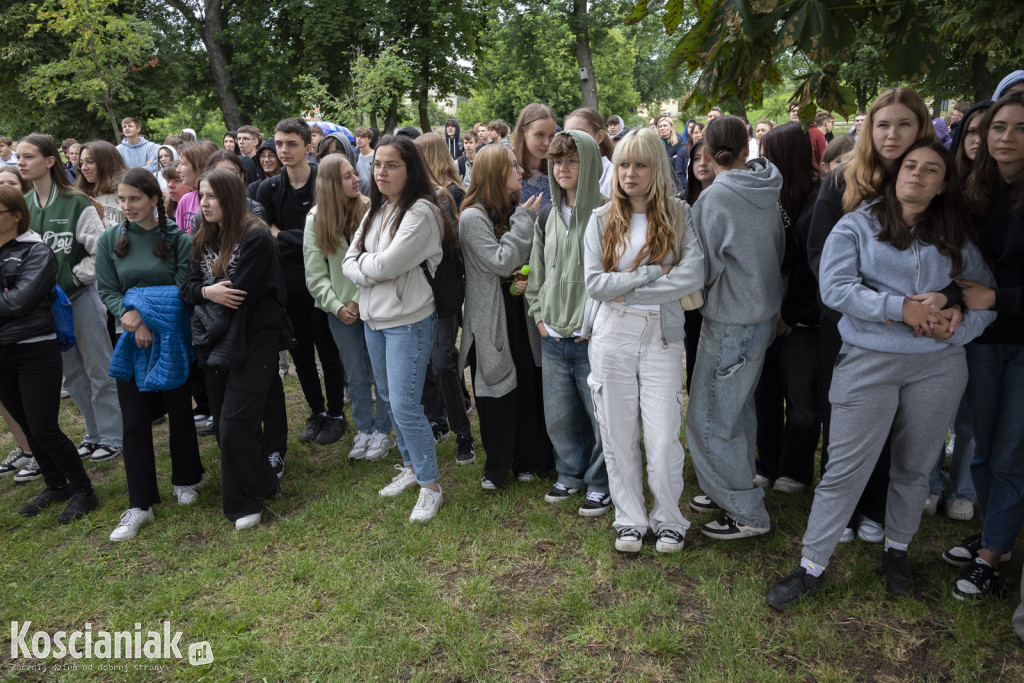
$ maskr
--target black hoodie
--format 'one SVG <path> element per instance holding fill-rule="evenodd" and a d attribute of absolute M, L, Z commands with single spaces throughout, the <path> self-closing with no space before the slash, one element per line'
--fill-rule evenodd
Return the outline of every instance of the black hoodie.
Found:
<path fill-rule="evenodd" d="M 445 123 L 444 140 L 453 159 L 456 160 L 464 154 L 464 146 L 461 137 L 461 128 L 459 123 L 455 118 L 450 118 Z M 447 131 L 447 126 L 454 124 L 456 129 L 454 138 L 448 136 Z"/>

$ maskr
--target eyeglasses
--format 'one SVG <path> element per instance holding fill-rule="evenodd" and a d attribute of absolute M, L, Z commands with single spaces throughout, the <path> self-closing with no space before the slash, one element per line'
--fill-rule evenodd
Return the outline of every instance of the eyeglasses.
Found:
<path fill-rule="evenodd" d="M 406 166 L 405 164 L 401 164 L 394 162 L 381 163 L 381 162 L 374 161 L 371 165 L 372 172 L 377 173 L 387 173 L 389 174 L 397 171 L 398 169 Z"/>
<path fill-rule="evenodd" d="M 522 168 L 518 161 L 513 160 L 512 164 L 513 168 L 514 171 L 518 172 L 522 170 Z"/>
<path fill-rule="evenodd" d="M 577 158 L 571 158 L 567 159 L 560 159 L 552 160 L 552 166 L 556 167 L 561 166 L 565 166 L 571 169 L 575 169 L 579 167 L 581 161 Z"/>

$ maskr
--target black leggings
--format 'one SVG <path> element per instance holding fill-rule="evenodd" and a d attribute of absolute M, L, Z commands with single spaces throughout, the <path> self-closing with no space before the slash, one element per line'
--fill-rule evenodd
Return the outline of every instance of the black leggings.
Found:
<path fill-rule="evenodd" d="M 62 377 L 62 360 L 57 341 L 55 339 L 25 344 L 0 345 L 0 400 L 24 432 L 48 488 L 61 488 L 70 482 L 73 490 L 92 491 L 92 485 L 74 445 L 61 430 L 58 423 Z"/>
<path fill-rule="evenodd" d="M 325 398 L 322 392 L 315 357 L 319 355 L 326 392 L 326 411 L 333 416 L 342 415 L 344 404 L 344 372 L 338 349 L 331 334 L 326 313 L 314 307 L 312 298 L 307 295 L 307 299 L 290 299 L 286 309 L 292 326 L 296 344 L 291 353 L 304 396 L 313 414 L 319 414 L 325 411 Z M 273 346 L 277 348 L 276 340 Z"/>

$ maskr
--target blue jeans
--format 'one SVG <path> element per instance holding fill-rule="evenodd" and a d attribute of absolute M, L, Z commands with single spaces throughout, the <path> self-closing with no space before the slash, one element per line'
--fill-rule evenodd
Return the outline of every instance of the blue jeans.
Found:
<path fill-rule="evenodd" d="M 438 482 L 439 475 L 433 434 L 421 403 L 423 385 L 433 342 L 436 313 L 431 313 L 428 317 L 415 323 L 375 331 L 368 325 L 364 325 L 365 340 L 372 366 L 378 394 L 389 406 L 399 448 L 404 464 L 414 469 L 419 486 L 428 486 Z"/>
<path fill-rule="evenodd" d="M 954 448 L 950 464 L 948 476 L 942 470 L 946 458 L 945 447 L 940 449 L 937 462 L 930 475 L 929 493 L 937 495 L 948 501 L 959 498 L 974 502 L 975 491 L 971 473 L 971 466 L 974 458 L 975 446 L 974 433 L 968 393 L 965 391 L 958 408 L 953 424 Z"/>
<path fill-rule="evenodd" d="M 585 489 L 589 492 L 608 493 L 609 487 L 600 436 L 595 418 L 592 393 L 587 381 L 591 371 L 588 341 L 576 342 L 571 339 L 556 340 L 550 337 L 541 337 L 542 365 L 542 384 L 544 400 L 544 414 L 548 435 L 555 450 L 558 482 L 570 488 Z"/>
<path fill-rule="evenodd" d="M 971 343 L 967 347 L 969 378 L 968 385 L 976 444 L 976 452 L 971 471 L 984 524 L 982 547 L 999 555 L 1011 551 L 1024 519 L 1024 430 L 1024 345 L 1003 345 Z"/>
<path fill-rule="evenodd" d="M 346 325 L 335 315 L 328 315 L 330 331 L 338 348 L 348 381 L 351 400 L 352 417 L 358 432 L 368 433 L 379 432 L 390 434 L 392 427 L 388 405 L 385 398 L 378 396 L 379 402 L 375 416 L 371 392 L 373 381 L 373 370 L 365 341 L 363 321 L 358 319 L 350 325 Z"/>
<path fill-rule="evenodd" d="M 770 527 L 770 520 L 763 501 L 765 491 L 752 483 L 755 475 L 755 450 L 757 425 L 754 396 L 767 349 L 775 336 L 775 318 L 752 324 L 730 324 L 717 322 L 704 317 L 685 424 L 687 442 L 701 489 L 716 503 L 742 524 L 758 527 Z"/>

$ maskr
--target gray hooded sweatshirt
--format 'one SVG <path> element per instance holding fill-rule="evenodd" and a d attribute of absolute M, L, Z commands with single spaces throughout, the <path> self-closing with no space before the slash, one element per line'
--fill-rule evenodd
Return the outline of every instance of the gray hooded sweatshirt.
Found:
<path fill-rule="evenodd" d="M 705 304 L 701 311 L 704 317 L 714 321 L 729 324 L 754 324 L 774 318 L 780 309 L 784 291 L 781 269 L 785 246 L 784 228 L 778 205 L 783 180 L 780 171 L 764 158 L 758 158 L 747 161 L 747 170 L 727 170 L 716 176 L 713 184 L 703 191 L 693 207 L 693 222 L 704 249 L 705 261 Z"/>
<path fill-rule="evenodd" d="M 820 266 L 820 291 L 825 305 L 841 313 L 839 331 L 844 342 L 869 350 L 891 353 L 924 353 L 941 350 L 950 345 L 964 345 L 981 334 L 995 320 L 996 312 L 989 310 L 970 310 L 949 340 L 940 340 L 925 336 L 915 337 L 911 328 L 902 321 L 902 307 L 906 295 L 940 291 L 952 282 L 951 263 L 934 246 L 921 243 L 915 238 L 908 249 L 901 251 L 876 237 L 882 226 L 872 213 L 869 203 L 864 203 L 854 211 L 843 216 L 826 239 Z M 995 281 L 977 246 L 969 241 L 962 250 L 963 266 L 958 278 L 973 280 L 993 288 Z"/>

